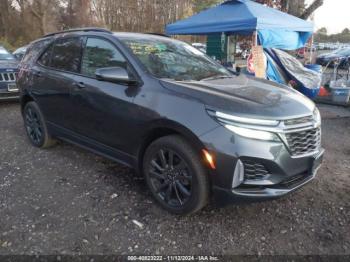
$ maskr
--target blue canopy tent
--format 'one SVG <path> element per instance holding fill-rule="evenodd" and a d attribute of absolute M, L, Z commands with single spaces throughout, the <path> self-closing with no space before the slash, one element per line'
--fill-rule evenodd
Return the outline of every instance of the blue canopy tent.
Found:
<path fill-rule="evenodd" d="M 294 50 L 303 47 L 313 32 L 314 28 L 313 24 L 304 20 L 249 0 L 230 0 L 222 4 L 175 23 L 167 25 L 166 29 L 166 33 L 170 35 L 204 35 L 224 33 L 228 35 L 233 34 L 239 34 L 246 35 L 257 31 L 259 44 L 266 48 L 278 48 L 286 50 Z"/>

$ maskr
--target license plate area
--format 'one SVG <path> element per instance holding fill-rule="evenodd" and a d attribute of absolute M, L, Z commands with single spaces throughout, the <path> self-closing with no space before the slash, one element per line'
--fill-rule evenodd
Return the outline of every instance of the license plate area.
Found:
<path fill-rule="evenodd" d="M 8 91 L 11 92 L 18 92 L 19 90 L 16 84 L 14 83 L 10 83 L 12 84 L 8 84 Z"/>
<path fill-rule="evenodd" d="M 318 155 L 313 158 L 312 165 L 312 174 L 316 174 L 319 168 L 320 168 L 323 161 L 324 151 L 322 151 L 322 152 L 318 154 Z"/>

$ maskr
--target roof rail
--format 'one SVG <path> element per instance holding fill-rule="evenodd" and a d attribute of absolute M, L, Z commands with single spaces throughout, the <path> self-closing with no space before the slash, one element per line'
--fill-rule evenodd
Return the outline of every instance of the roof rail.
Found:
<path fill-rule="evenodd" d="M 91 31 L 96 32 L 101 32 L 108 33 L 112 34 L 112 32 L 108 30 L 103 28 L 87 27 L 85 28 L 78 28 L 66 30 L 57 32 L 51 33 L 44 35 L 44 37 L 48 37 L 53 36 L 59 34 L 67 33 L 78 32 L 87 32 Z"/>
<path fill-rule="evenodd" d="M 145 34 L 159 36 L 168 37 L 168 38 L 171 36 L 161 33 L 156 33 L 148 32 Z"/>

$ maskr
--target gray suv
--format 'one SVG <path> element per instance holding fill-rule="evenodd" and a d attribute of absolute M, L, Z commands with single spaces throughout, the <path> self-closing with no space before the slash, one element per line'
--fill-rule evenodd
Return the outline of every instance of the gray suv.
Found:
<path fill-rule="evenodd" d="M 70 142 L 131 167 L 144 176 L 151 193 L 159 204 L 167 210 L 176 214 L 192 213 L 201 209 L 211 200 L 224 204 L 240 201 L 253 201 L 276 198 L 296 190 L 312 180 L 321 164 L 324 151 L 321 146 L 321 121 L 320 114 L 314 103 L 293 89 L 264 80 L 232 73 L 187 43 L 156 35 L 129 33 L 113 33 L 102 29 L 88 28 L 67 31 L 49 35 L 31 44 L 21 64 L 18 82 L 21 94 L 21 104 L 24 123 L 29 139 L 34 146 L 43 148 L 51 146 L 59 139 Z"/>

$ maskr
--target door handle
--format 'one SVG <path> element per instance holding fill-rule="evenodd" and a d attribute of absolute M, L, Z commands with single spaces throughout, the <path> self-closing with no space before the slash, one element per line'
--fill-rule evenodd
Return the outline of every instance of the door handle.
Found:
<path fill-rule="evenodd" d="M 74 81 L 73 86 L 79 89 L 81 89 L 85 88 L 85 84 L 82 82 L 75 82 Z"/>

